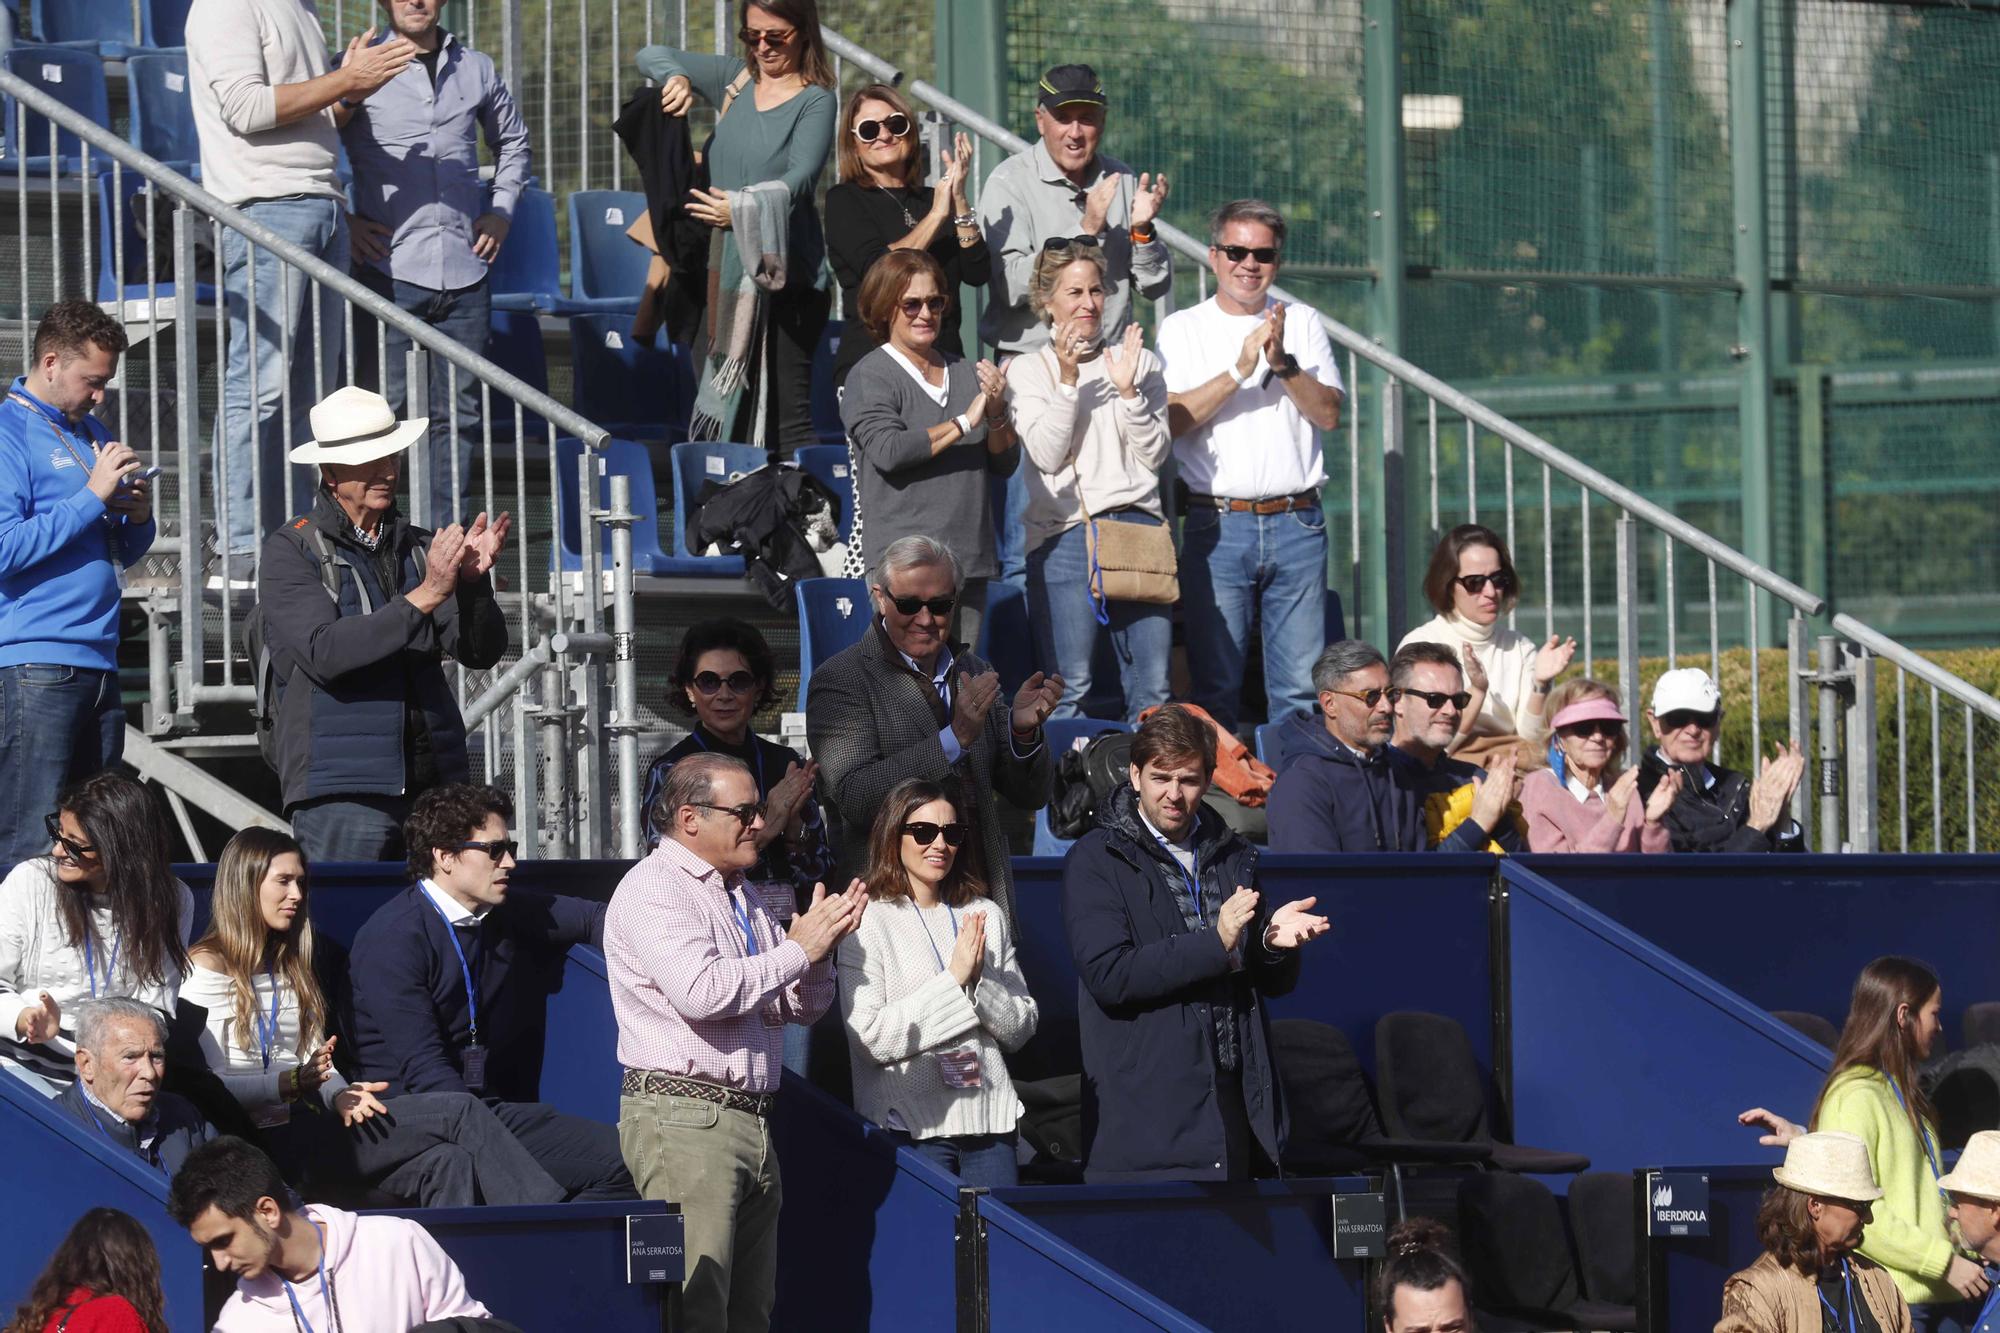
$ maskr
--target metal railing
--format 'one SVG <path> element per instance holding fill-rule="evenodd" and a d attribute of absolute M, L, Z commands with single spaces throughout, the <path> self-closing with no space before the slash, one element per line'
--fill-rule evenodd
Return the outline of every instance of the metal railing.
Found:
<path fill-rule="evenodd" d="M 481 735 L 486 780 L 510 774 L 528 855 L 637 855 L 636 669 L 634 664 L 629 491 L 614 483 L 609 506 L 601 503 L 605 431 L 480 354 L 426 325 L 306 250 L 2 69 L 0 90 L 13 99 L 11 182 L 16 192 L 21 364 L 28 368 L 30 328 L 42 301 L 99 294 L 133 342 L 146 341 L 147 462 L 164 467 L 157 494 L 162 533 L 141 568 L 128 572 L 128 593 L 147 610 L 149 685 L 142 732 L 169 748 L 214 722 L 197 712 L 205 705 L 245 705 L 256 691 L 242 639 L 264 524 L 256 523 L 250 570 L 230 551 L 230 451 L 220 443 L 240 429 L 258 459 L 248 491 L 253 516 L 304 512 L 317 488 L 313 478 L 272 459 L 309 436 L 308 409 L 337 383 L 343 351 L 352 376 L 357 312 L 372 322 L 377 375 L 389 365 L 390 329 L 406 341 L 407 416 L 426 416 L 431 358 L 441 360 L 450 439 L 460 441 L 459 388 L 465 379 L 477 383 L 481 420 L 472 476 L 459 476 L 457 446 L 437 461 L 422 444 L 407 455 L 413 520 L 430 517 L 429 466 L 449 466 L 455 511 L 511 511 L 518 526 L 495 572 L 509 624 L 510 654 L 534 670 L 455 671 L 458 698 Z M 292 320 L 227 316 L 238 295 L 222 290 L 225 252 L 241 252 L 246 284 L 238 310 L 256 310 L 259 260 L 278 274 L 281 306 L 300 310 L 301 342 L 292 344 Z M 584 508 L 571 525 L 583 550 L 584 577 L 562 576 L 561 436 L 580 441 L 575 493 Z M 312 401 L 296 401 L 291 372 L 260 413 L 259 353 L 291 371 L 310 339 Z M 47 284 L 30 264 L 31 196 L 47 193 Z M 26 112 L 46 118 L 50 159 L 46 176 L 27 170 Z M 129 351 L 119 380 L 118 438 L 132 439 L 135 356 Z M 243 806 L 201 787 L 175 793 L 227 819 L 240 819 Z M 233 326 L 246 338 L 247 383 L 231 385 L 227 370 Z M 59 131 L 82 141 L 75 174 L 58 157 Z M 127 211 L 140 207 L 143 253 L 129 253 Z M 615 674 L 619 712 L 602 707 L 606 672 Z M 78 211 L 77 249 L 66 248 L 64 214 Z M 228 738 L 198 737 L 209 753 L 232 753 Z M 609 581 L 599 551 L 608 529 L 614 554 Z M 511 429 L 495 430 L 494 407 L 511 412 Z M 204 392 L 213 393 L 212 431 L 203 423 Z M 271 485 L 283 490 L 282 508 L 264 503 Z M 615 780 L 605 760 L 613 737 L 618 758 Z M 254 750 L 241 735 L 232 752 Z"/>

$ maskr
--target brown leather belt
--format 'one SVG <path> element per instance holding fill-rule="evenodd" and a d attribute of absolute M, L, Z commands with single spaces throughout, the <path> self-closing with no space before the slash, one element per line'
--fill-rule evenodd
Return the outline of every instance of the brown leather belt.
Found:
<path fill-rule="evenodd" d="M 693 1098 L 751 1114 L 759 1118 L 767 1118 L 776 1103 L 774 1093 L 752 1093 L 685 1076 L 650 1070 L 625 1069 L 621 1091 L 629 1095 L 657 1095 Z"/>
<path fill-rule="evenodd" d="M 1305 509 L 1318 509 L 1321 501 L 1315 492 L 1302 492 L 1294 495 L 1261 500 L 1246 500 L 1189 492 L 1186 498 L 1191 505 L 1228 512 L 1269 515 Z"/>

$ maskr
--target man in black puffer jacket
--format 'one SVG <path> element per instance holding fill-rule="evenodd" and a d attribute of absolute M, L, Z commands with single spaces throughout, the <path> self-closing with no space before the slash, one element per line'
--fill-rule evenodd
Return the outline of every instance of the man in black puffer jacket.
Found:
<path fill-rule="evenodd" d="M 1665 817 L 1673 851 L 1745 853 L 1805 850 L 1802 831 L 1785 811 L 1804 772 L 1805 758 L 1796 743 L 1778 745 L 1774 756 L 1763 761 L 1755 778 L 1711 762 L 1723 712 L 1720 691 L 1708 674 L 1696 668 L 1679 668 L 1664 673 L 1655 685 L 1648 717 L 1658 744 L 1639 761 L 1638 798 L 1646 801 L 1670 771 L 1681 773 L 1681 791 Z"/>
<path fill-rule="evenodd" d="M 1273 1172 L 1287 1130 L 1263 999 L 1288 992 L 1297 980 L 1299 946 L 1329 929 L 1325 917 L 1312 915 L 1313 897 L 1268 907 L 1257 890 L 1255 849 L 1201 803 L 1216 764 L 1213 734 L 1203 722 L 1176 705 L 1151 716 L 1134 737 L 1130 786 L 1115 789 L 1098 828 L 1081 837 L 1065 859 L 1063 917 L 1079 979 L 1087 1179 L 1094 1182 L 1242 1180 Z"/>

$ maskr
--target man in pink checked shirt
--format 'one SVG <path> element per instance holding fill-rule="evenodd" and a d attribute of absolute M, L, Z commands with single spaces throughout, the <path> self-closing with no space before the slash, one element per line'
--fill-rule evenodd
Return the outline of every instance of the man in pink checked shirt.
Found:
<path fill-rule="evenodd" d="M 743 875 L 757 861 L 756 833 L 764 823 L 755 780 L 741 760 L 713 753 L 685 757 L 671 770 L 653 814 L 663 838 L 622 880 L 609 906 L 603 938 L 624 1074 L 619 1130 L 623 1155 L 644 1198 L 679 1201 L 685 1216 L 686 1275 L 672 1319 L 675 1328 L 767 1330 L 775 1292 L 777 1231 L 782 1189 L 768 1121 L 780 1077 L 784 1024 L 812 1024 L 835 999 L 833 949 L 858 926 L 868 896 L 860 879 L 836 896 L 817 885 L 811 907 L 784 928 L 779 918 L 794 911 L 789 886 L 768 901 Z"/>

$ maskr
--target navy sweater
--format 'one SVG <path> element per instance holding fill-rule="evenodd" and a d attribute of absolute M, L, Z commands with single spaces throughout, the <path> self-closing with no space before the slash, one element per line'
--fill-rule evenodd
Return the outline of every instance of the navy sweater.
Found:
<path fill-rule="evenodd" d="M 387 1095 L 465 1090 L 462 1052 L 470 1038 L 470 1022 L 463 974 L 444 920 L 420 887 L 414 884 L 379 908 L 357 934 L 351 956 L 355 1054 L 365 1079 L 389 1082 Z M 458 935 L 477 988 L 480 1041 L 489 1050 L 483 1097 L 508 1102 L 537 1102 L 547 1027 L 547 998 L 560 988 L 566 955 L 573 944 L 601 945 L 606 905 L 571 897 L 536 894 L 511 888 L 505 901 Z"/>
<path fill-rule="evenodd" d="M 1416 852 L 1428 849 L 1423 804 L 1438 779 L 1407 756 L 1385 745 L 1363 759 L 1331 735 L 1320 715 L 1301 714 L 1285 725 L 1280 773 L 1267 802 L 1270 851 L 1283 853 Z M 1435 850 L 1448 852 L 1484 850 L 1489 834 L 1467 818 Z M 1453 788 L 1471 779 L 1457 761 L 1445 760 L 1447 779 Z"/>

